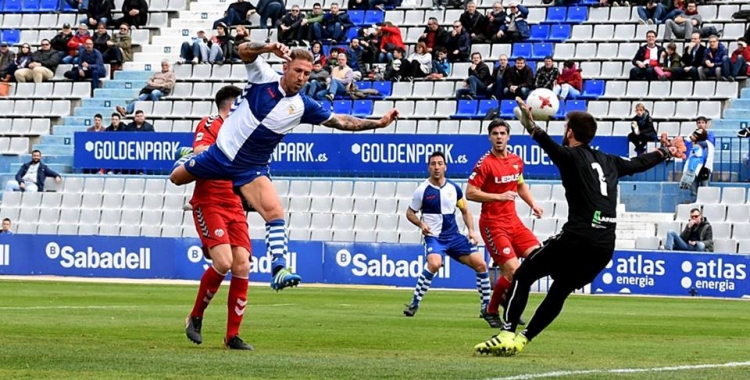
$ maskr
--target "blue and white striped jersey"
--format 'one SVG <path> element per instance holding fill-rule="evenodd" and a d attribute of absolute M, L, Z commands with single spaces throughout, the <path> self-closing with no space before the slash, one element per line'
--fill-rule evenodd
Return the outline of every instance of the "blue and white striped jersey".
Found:
<path fill-rule="evenodd" d="M 257 57 L 255 61 L 246 65 L 248 76 L 248 84 L 232 106 L 231 113 L 224 122 L 217 139 L 217 146 L 233 164 L 245 166 L 261 166 L 268 165 L 271 155 L 286 133 L 301 123 L 321 124 L 333 117 L 330 111 L 324 108 L 316 101 L 300 94 L 290 95 L 285 94 L 280 85 L 281 75 L 274 71 L 262 57 Z"/>
<path fill-rule="evenodd" d="M 464 195 L 459 185 L 447 179 L 441 188 L 432 184 L 429 180 L 425 180 L 414 192 L 412 203 L 409 207 L 416 212 L 421 212 L 421 220 L 429 226 L 433 236 L 440 238 L 448 237 L 453 235 L 460 234 L 456 221 L 455 213 L 457 208 L 458 202 L 465 202 L 463 199 Z"/>

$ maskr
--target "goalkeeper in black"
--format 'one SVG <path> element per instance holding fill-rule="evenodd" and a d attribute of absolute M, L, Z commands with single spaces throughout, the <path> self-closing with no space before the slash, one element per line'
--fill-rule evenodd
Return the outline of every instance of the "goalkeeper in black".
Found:
<path fill-rule="evenodd" d="M 553 141 L 545 131 L 536 126 L 529 109 L 521 99 L 517 97 L 518 107 L 516 114 L 524 127 L 559 169 L 569 210 L 568 219 L 559 234 L 547 240 L 542 246 L 531 252 L 515 273 L 512 284 L 506 296 L 508 304 L 503 317 L 504 323 L 499 334 L 475 346 L 475 352 L 500 356 L 511 356 L 520 352 L 558 316 L 567 297 L 575 290 L 591 282 L 612 259 L 615 246 L 616 215 L 618 178 L 624 176 L 645 171 L 670 158 L 673 153 L 665 147 L 629 160 L 594 149 L 589 145 L 596 133 L 597 124 L 593 116 L 585 112 L 572 112 L 567 115 L 562 146 Z M 530 288 L 534 282 L 545 276 L 551 276 L 554 281 L 526 328 L 519 335 L 515 334 L 518 322 L 527 304 Z"/>

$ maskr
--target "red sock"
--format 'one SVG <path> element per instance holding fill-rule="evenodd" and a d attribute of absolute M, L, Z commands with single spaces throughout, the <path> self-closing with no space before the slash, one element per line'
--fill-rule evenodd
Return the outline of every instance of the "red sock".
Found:
<path fill-rule="evenodd" d="M 239 334 L 240 325 L 241 325 L 246 308 L 247 302 L 248 278 L 232 276 L 230 284 L 227 308 L 228 306 L 227 331 L 227 339 Z"/>
<path fill-rule="evenodd" d="M 206 309 L 214 296 L 217 292 L 225 276 L 221 274 L 211 265 L 204 273 L 201 278 L 200 285 L 192 312 L 190 313 L 191 317 L 203 317 L 205 309 Z"/>
<path fill-rule="evenodd" d="M 505 276 L 501 276 L 497 280 L 487 309 L 489 313 L 493 314 L 497 314 L 499 313 L 498 309 L 501 304 L 505 298 L 505 294 L 510 287 L 511 283 Z"/>

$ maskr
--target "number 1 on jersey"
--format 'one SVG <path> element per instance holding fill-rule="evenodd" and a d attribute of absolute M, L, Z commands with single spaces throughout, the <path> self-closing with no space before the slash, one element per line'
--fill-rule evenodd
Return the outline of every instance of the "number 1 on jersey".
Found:
<path fill-rule="evenodd" d="M 596 162 L 592 163 L 591 162 L 591 167 L 596 171 L 599 177 L 600 191 L 603 196 L 608 196 L 607 186 L 606 181 L 602 168 L 600 164 Z"/>

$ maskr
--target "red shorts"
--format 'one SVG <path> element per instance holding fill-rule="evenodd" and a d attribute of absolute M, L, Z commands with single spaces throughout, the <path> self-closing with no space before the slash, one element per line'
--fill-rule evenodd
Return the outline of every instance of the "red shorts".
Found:
<path fill-rule="evenodd" d="M 521 257 L 525 251 L 540 244 L 535 235 L 520 221 L 500 224 L 494 223 L 484 223 L 481 219 L 479 223 L 480 230 L 485 246 L 491 257 L 496 264 L 501 265 L 512 258 Z"/>
<path fill-rule="evenodd" d="M 251 253 L 251 247 L 247 222 L 243 208 L 228 208 L 217 205 L 199 205 L 193 207 L 193 216 L 197 231 L 205 250 L 209 249 L 221 244 L 229 244 L 232 246 L 244 247 Z"/>

